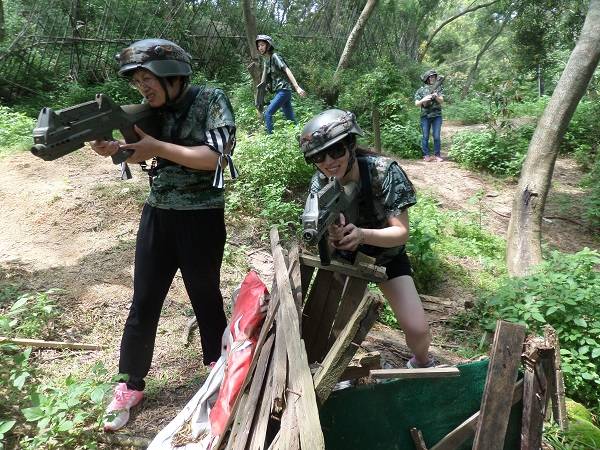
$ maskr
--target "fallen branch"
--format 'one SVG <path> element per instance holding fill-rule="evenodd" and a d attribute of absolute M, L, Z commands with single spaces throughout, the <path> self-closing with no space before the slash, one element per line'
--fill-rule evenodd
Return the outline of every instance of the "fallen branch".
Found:
<path fill-rule="evenodd" d="M 104 346 L 92 344 L 66 342 L 60 341 L 48 341 L 31 339 L 17 338 L 12 338 L 0 336 L 0 344 L 4 343 L 27 347 L 41 348 L 58 349 L 90 350 L 100 350 L 104 349 Z"/>

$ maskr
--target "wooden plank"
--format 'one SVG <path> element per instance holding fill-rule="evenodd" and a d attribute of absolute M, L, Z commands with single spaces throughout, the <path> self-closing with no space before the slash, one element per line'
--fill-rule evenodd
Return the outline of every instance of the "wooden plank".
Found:
<path fill-rule="evenodd" d="M 257 364 L 254 372 L 245 404 L 245 408 L 241 409 L 241 414 L 242 420 L 239 433 L 234 436 L 235 441 L 232 446 L 231 439 L 228 443 L 228 449 L 231 445 L 232 450 L 244 450 L 251 433 L 251 429 L 257 406 L 258 405 L 268 367 L 274 340 L 274 334 L 270 334 L 261 348 Z"/>
<path fill-rule="evenodd" d="M 302 311 L 302 305 L 303 301 L 302 292 L 301 273 L 300 269 L 299 252 L 298 245 L 293 243 L 288 255 L 288 273 L 293 296 L 295 300 L 296 306 L 300 320 L 300 325 L 302 319 L 301 315 Z"/>
<path fill-rule="evenodd" d="M 333 260 L 329 266 L 325 266 L 328 271 L 340 273 L 352 277 L 364 279 L 368 281 L 378 283 L 387 280 L 387 276 L 385 272 L 385 268 L 370 264 L 360 264 L 355 266 Z M 317 268 L 322 268 L 319 258 L 311 255 L 301 254 L 300 259 L 301 264 Z"/>
<path fill-rule="evenodd" d="M 367 281 L 357 278 L 349 277 L 344 293 L 339 306 L 337 315 L 331 328 L 330 334 L 328 338 L 328 345 L 331 347 L 339 335 L 342 330 L 348 322 L 350 318 L 366 294 L 367 288 Z"/>
<path fill-rule="evenodd" d="M 95 344 L 79 343 L 59 341 L 51 341 L 21 338 L 13 338 L 0 336 L 0 344 L 11 344 L 19 346 L 37 348 L 60 349 L 83 350 L 101 350 L 105 348 L 104 346 Z"/>
<path fill-rule="evenodd" d="M 481 415 L 474 441 L 473 450 L 503 450 L 511 406 L 512 399 L 506 395 L 506 391 L 514 386 L 520 365 L 523 343 L 525 336 L 525 327 L 520 325 L 502 321 L 498 321 L 496 327 L 489 366 L 482 400 Z"/>
<path fill-rule="evenodd" d="M 365 296 L 328 353 L 323 361 L 321 366 L 316 372 L 314 376 L 314 384 L 317 397 L 319 404 L 323 404 L 330 394 L 336 382 L 338 382 L 341 375 L 346 368 L 365 337 L 378 317 L 382 305 L 375 296 Z"/>
<path fill-rule="evenodd" d="M 465 441 L 474 435 L 480 415 L 480 411 L 479 410 L 443 438 L 429 450 L 455 450 L 462 446 Z M 523 394 L 523 380 L 519 380 L 515 385 L 513 392 L 512 402 L 512 406 L 516 405 L 522 398 Z"/>
<path fill-rule="evenodd" d="M 561 367 L 560 344 L 554 328 L 547 324 L 544 329 L 544 336 L 548 347 L 553 348 L 553 358 L 551 361 L 551 368 L 552 374 L 550 378 L 550 393 L 552 404 L 553 417 L 555 421 L 559 426 L 561 430 L 566 431 L 568 428 L 568 419 L 565 398 L 565 394 L 564 379 Z"/>
<path fill-rule="evenodd" d="M 370 376 L 370 370 L 381 368 L 381 354 L 378 352 L 370 352 L 359 355 L 355 355 L 340 377 L 340 381 L 349 380 Z"/>
<path fill-rule="evenodd" d="M 447 368 L 432 368 L 410 369 L 378 369 L 370 371 L 370 376 L 376 379 L 413 379 L 436 378 L 456 377 L 461 375 L 459 369 L 455 367 L 449 367 Z"/>
<path fill-rule="evenodd" d="M 306 343 L 309 360 L 311 363 L 316 361 L 311 354 L 311 350 L 313 339 L 317 332 L 317 328 L 320 316 L 325 306 L 332 283 L 334 283 L 333 277 L 334 273 L 324 270 L 317 270 L 313 284 L 305 304 L 302 315 L 302 322 L 301 335 L 304 339 Z"/>
<path fill-rule="evenodd" d="M 547 380 L 542 365 L 542 358 L 540 353 L 540 349 L 544 344 L 544 339 L 539 337 L 527 337 L 524 347 L 524 353 L 522 359 L 525 367 L 524 374 L 523 410 L 521 432 L 521 450 L 538 450 L 541 445 L 543 422 L 546 414 L 547 398 Z"/>
<path fill-rule="evenodd" d="M 274 226 L 270 232 L 271 243 L 277 288 L 280 299 L 280 306 L 284 322 L 277 325 L 277 332 L 284 331 L 289 365 L 288 385 L 291 391 L 299 395 L 294 401 L 300 413 L 297 418 L 301 445 L 302 449 L 320 450 L 325 448 L 324 439 L 320 423 L 315 394 L 305 349 L 304 342 L 300 340 L 298 317 L 280 244 L 277 230 Z M 285 411 L 290 407 L 288 395 L 288 402 Z"/>
<path fill-rule="evenodd" d="M 312 279 L 315 269 L 314 267 L 304 265 L 304 264 L 300 263 L 301 278 L 302 296 L 303 302 L 306 298 Z"/>
<path fill-rule="evenodd" d="M 342 296 L 348 277 L 338 274 L 334 274 L 330 288 L 322 311 L 318 318 L 319 320 L 313 324 L 314 333 L 310 336 L 311 342 L 307 348 L 307 352 L 311 362 L 322 361 L 330 347 L 329 338 L 332 326 L 334 322 Z M 309 336 L 302 336 L 308 343 Z"/>
<path fill-rule="evenodd" d="M 424 441 L 424 439 L 421 431 L 414 427 L 410 429 L 410 433 L 414 443 L 415 443 L 415 448 L 418 450 L 428 450 Z"/>
<path fill-rule="evenodd" d="M 271 413 L 280 417 L 284 407 L 285 399 L 285 394 L 287 375 L 287 369 L 288 365 L 287 360 L 287 353 L 284 333 L 281 332 L 275 335 L 275 340 L 273 356 L 273 364 L 272 368 L 273 376 L 273 385 L 271 395 Z M 280 317 L 281 312 L 279 310 L 278 315 L 278 321 L 284 322 Z"/>

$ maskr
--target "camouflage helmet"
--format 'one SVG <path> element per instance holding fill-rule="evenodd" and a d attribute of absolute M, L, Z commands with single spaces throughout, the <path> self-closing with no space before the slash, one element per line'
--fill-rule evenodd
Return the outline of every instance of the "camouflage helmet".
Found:
<path fill-rule="evenodd" d="M 316 115 L 305 125 L 299 138 L 299 142 L 301 150 L 305 158 L 307 158 L 323 150 L 350 135 L 363 135 L 363 132 L 356 121 L 356 117 L 352 112 L 339 109 L 330 109 Z"/>
<path fill-rule="evenodd" d="M 127 75 L 134 70 L 142 68 L 146 69 L 158 77 L 183 76 L 189 76 L 192 74 L 191 63 L 191 56 L 178 45 L 168 40 L 162 39 L 145 39 L 134 42 L 115 56 L 119 64 L 119 75 Z"/>
<path fill-rule="evenodd" d="M 421 81 L 424 83 L 426 83 L 429 77 L 433 75 L 437 76 L 438 75 L 436 71 L 434 69 L 430 69 L 422 74 L 421 77 Z"/>
<path fill-rule="evenodd" d="M 268 35 L 262 34 L 258 34 L 255 40 L 255 41 L 257 49 L 258 49 L 258 41 L 262 41 L 266 42 L 269 46 L 268 50 L 275 50 L 273 38 Z"/>

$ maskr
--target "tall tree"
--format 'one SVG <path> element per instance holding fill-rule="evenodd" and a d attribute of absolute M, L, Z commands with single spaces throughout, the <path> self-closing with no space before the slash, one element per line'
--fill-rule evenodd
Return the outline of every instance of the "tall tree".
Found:
<path fill-rule="evenodd" d="M 247 67 L 252 77 L 255 87 L 260 81 L 262 73 L 259 55 L 256 48 L 256 41 L 255 41 L 257 34 L 256 19 L 255 12 L 252 0 L 242 0 L 242 7 L 244 19 L 245 32 L 251 60 Z"/>
<path fill-rule="evenodd" d="M 496 32 L 492 34 L 479 51 L 477 55 L 474 63 L 469 71 L 467 78 L 462 88 L 461 93 L 461 99 L 465 99 L 467 96 L 474 81 L 475 81 L 480 62 L 483 56 L 500 35 L 503 31 L 510 19 L 508 17 L 504 17 L 502 21 L 500 26 Z"/>
<path fill-rule="evenodd" d="M 0 42 L 4 41 L 5 35 L 5 22 L 4 11 L 3 0 L 0 0 Z"/>
<path fill-rule="evenodd" d="M 364 29 L 368 20 L 376 5 L 378 0 L 367 0 L 367 1 L 357 21 L 348 37 L 345 47 L 339 60 L 335 75 L 336 76 L 349 66 L 350 60 L 352 56 L 357 48 Z"/>
<path fill-rule="evenodd" d="M 600 59 L 600 0 L 590 0 L 588 12 L 581 33 L 545 111 L 539 121 L 529 146 L 519 182 L 513 201 L 512 212 L 508 230 L 507 253 L 507 265 L 511 275 L 520 276 L 527 274 L 530 268 L 542 261 L 541 244 L 541 222 L 560 142 L 566 130 L 572 116 L 591 79 Z"/>

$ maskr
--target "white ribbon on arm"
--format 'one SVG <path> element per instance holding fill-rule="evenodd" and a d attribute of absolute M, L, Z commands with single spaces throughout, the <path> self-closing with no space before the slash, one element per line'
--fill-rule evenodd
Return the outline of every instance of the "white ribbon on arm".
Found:
<path fill-rule="evenodd" d="M 220 153 L 217 164 L 213 181 L 213 187 L 222 188 L 224 187 L 224 171 L 225 167 L 229 166 L 231 178 L 235 179 L 240 175 L 234 165 L 232 157 L 232 153 L 235 146 L 235 128 L 226 126 L 225 126 L 207 131 L 206 134 L 207 144 L 218 152 Z"/>

